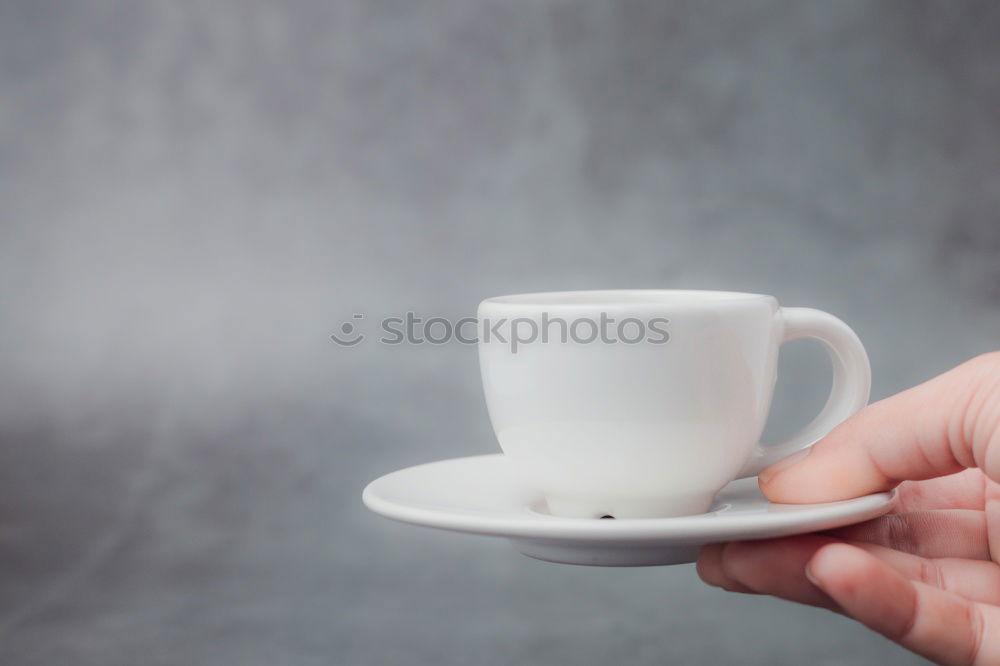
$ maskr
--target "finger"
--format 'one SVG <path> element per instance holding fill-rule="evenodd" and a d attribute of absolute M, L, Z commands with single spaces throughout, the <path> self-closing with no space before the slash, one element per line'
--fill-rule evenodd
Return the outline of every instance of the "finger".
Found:
<path fill-rule="evenodd" d="M 819 594 L 805 574 L 806 565 L 819 549 L 837 540 L 819 535 L 804 535 L 784 538 L 713 545 L 703 549 L 697 568 L 702 580 L 711 585 L 734 592 L 768 594 L 792 601 L 836 610 L 836 605 L 826 594 Z M 851 542 L 856 546 L 877 557 L 909 579 L 938 587 L 976 601 L 1000 604 L 1000 568 L 992 562 L 957 558 L 930 558 L 904 552 L 874 543 Z"/>
<path fill-rule="evenodd" d="M 1000 500 L 992 499 L 987 501 L 984 515 L 986 520 L 988 545 L 991 555 L 991 559 L 996 562 L 1000 562 Z"/>
<path fill-rule="evenodd" d="M 722 555 L 725 544 L 709 544 L 703 548 L 696 563 L 696 570 L 701 580 L 709 585 L 732 592 L 752 594 L 755 592 L 743 584 L 728 577 L 725 572 L 722 565 Z"/>
<path fill-rule="evenodd" d="M 953 474 L 969 467 L 979 467 L 990 479 L 1000 479 L 1000 352 L 979 357 L 921 385 L 865 408 L 843 423 L 813 447 L 804 458 L 783 460 L 760 474 L 760 482 L 763 493 L 774 502 L 803 503 L 836 501 L 891 488 L 906 480 L 920 480 Z"/>
<path fill-rule="evenodd" d="M 893 513 L 940 509 L 959 509 L 982 510 L 985 504 L 985 491 L 987 480 L 979 469 L 968 469 L 955 474 L 921 481 L 907 481 L 900 484 L 897 489 L 898 498 Z"/>
<path fill-rule="evenodd" d="M 997 611 L 967 600 L 938 588 L 909 580 L 884 562 L 858 548 L 845 544 L 831 544 L 820 549 L 809 562 L 807 570 L 810 579 L 840 605 L 847 614 L 879 633 L 913 651 L 938 663 L 989 663 L 1000 656 L 1000 649 L 991 642 L 985 642 L 984 633 L 987 629 L 1000 628 L 1000 618 L 995 617 Z"/>
<path fill-rule="evenodd" d="M 862 523 L 827 531 L 825 534 L 842 539 L 860 542 L 868 542 L 905 552 L 932 558 L 950 557 L 980 560 L 989 560 L 991 556 L 985 511 L 956 510 L 923 511 L 887 515 Z"/>
<path fill-rule="evenodd" d="M 805 565 L 818 549 L 833 542 L 830 538 L 814 535 L 805 535 L 793 537 L 756 541 L 734 542 L 723 545 L 711 553 L 711 565 L 707 563 L 699 571 L 704 570 L 712 580 L 725 581 L 724 589 L 738 588 L 742 591 L 770 595 L 796 602 L 836 610 L 836 604 L 824 593 L 816 588 L 805 576 Z"/>
<path fill-rule="evenodd" d="M 902 552 L 874 544 L 857 544 L 852 544 L 865 550 L 890 566 L 909 580 L 933 586 L 972 601 L 996 605 L 1000 603 L 1000 567 L 992 562 L 951 558 L 932 559 Z"/>

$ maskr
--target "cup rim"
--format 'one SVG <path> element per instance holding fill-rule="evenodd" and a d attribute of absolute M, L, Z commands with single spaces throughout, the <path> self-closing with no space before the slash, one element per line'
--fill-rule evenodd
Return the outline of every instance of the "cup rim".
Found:
<path fill-rule="evenodd" d="M 582 308 L 639 307 L 701 308 L 764 301 L 777 302 L 772 295 L 744 292 L 686 289 L 606 289 L 602 290 L 579 290 L 536 292 L 502 295 L 484 299 L 480 304 L 480 308 L 487 306 L 529 308 Z"/>

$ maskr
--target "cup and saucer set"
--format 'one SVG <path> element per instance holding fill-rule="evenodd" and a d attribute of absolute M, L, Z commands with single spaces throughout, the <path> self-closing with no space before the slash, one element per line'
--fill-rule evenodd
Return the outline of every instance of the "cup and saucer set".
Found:
<path fill-rule="evenodd" d="M 760 493 L 755 476 L 765 467 L 812 444 L 868 402 L 871 370 L 864 348 L 855 333 L 838 318 L 813 308 L 781 307 L 772 296 L 731 292 L 664 290 L 608 290 L 511 295 L 487 299 L 479 305 L 479 356 L 487 408 L 503 454 L 458 458 L 409 467 L 378 478 L 365 488 L 362 501 L 374 512 L 403 523 L 509 539 L 522 554 L 551 562 L 600 566 L 650 566 L 693 562 L 705 544 L 786 536 L 835 528 L 877 517 L 892 509 L 895 493 L 880 493 L 830 504 L 772 504 Z M 800 338 L 817 339 L 829 353 L 834 371 L 829 399 L 814 420 L 786 441 L 763 445 L 758 442 L 770 409 L 780 344 Z"/>

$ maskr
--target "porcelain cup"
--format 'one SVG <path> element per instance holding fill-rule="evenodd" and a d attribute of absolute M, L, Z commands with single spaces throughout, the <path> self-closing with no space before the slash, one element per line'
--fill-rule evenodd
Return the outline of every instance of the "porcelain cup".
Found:
<path fill-rule="evenodd" d="M 809 446 L 867 403 L 870 389 L 870 365 L 860 339 L 843 321 L 823 311 L 797 307 L 781 307 L 773 296 L 746 293 L 685 290 L 606 290 L 525 294 L 488 298 L 479 305 L 479 355 L 487 407 L 499 444 L 521 477 L 544 495 L 549 514 L 581 518 L 647 518 L 699 514 L 708 510 L 716 493 L 734 479 L 755 475 L 767 465 Z M 826 405 L 808 425 L 784 441 L 765 446 L 758 444 L 772 401 L 779 348 L 785 341 L 813 337 L 825 346 L 833 365 L 832 386 Z"/>

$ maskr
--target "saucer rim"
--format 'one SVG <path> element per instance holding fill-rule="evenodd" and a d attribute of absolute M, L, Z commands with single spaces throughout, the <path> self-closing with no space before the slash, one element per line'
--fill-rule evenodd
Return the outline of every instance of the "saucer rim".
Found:
<path fill-rule="evenodd" d="M 391 482 L 390 477 L 409 476 L 426 467 L 475 461 L 479 464 L 501 464 L 505 458 L 503 454 L 486 454 L 445 459 L 406 467 L 381 476 L 369 483 L 362 492 L 362 502 L 373 512 L 399 522 L 451 531 L 500 537 L 579 541 L 686 542 L 708 543 L 712 540 L 733 540 L 771 537 L 824 530 L 864 521 L 888 513 L 896 503 L 896 490 L 831 503 L 790 505 L 778 503 L 774 506 L 789 507 L 790 511 L 747 515 L 726 515 L 723 510 L 694 515 L 662 518 L 625 519 L 610 521 L 557 517 L 529 511 L 499 515 L 467 514 L 444 508 L 427 508 L 394 501 L 380 494 L 380 488 Z M 723 491 L 732 484 L 747 483 L 748 479 L 737 479 L 724 487 Z"/>

